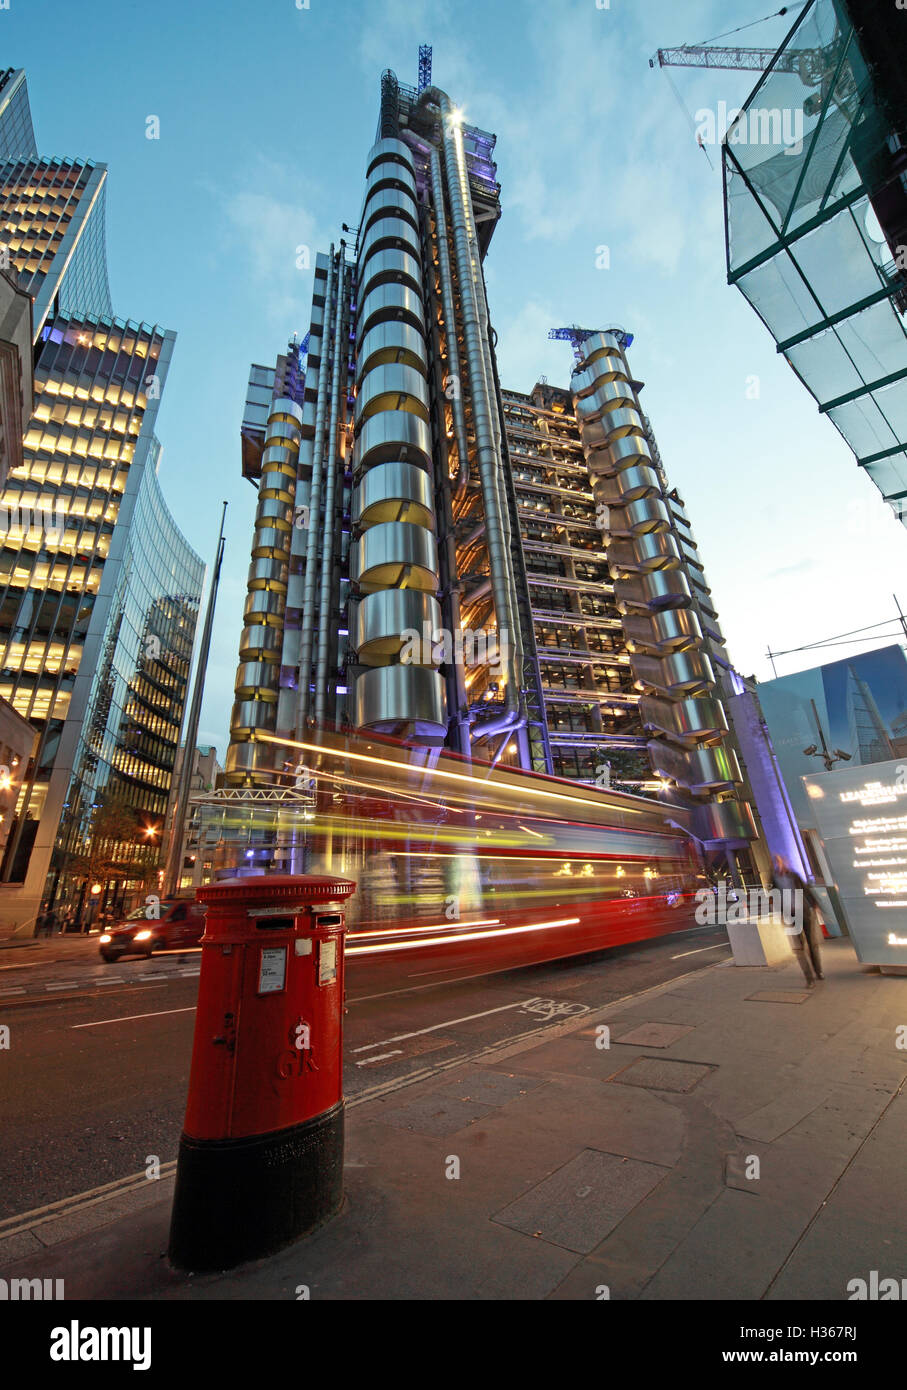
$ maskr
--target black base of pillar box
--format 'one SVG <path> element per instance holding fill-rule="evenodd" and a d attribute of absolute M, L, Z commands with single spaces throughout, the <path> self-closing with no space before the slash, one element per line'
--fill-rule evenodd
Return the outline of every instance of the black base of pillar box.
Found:
<path fill-rule="evenodd" d="M 200 1272 L 226 1269 L 270 1254 L 310 1232 L 339 1209 L 343 1193 L 344 1108 L 342 1102 L 320 1116 L 287 1129 L 243 1139 L 196 1140 L 183 1135 L 180 1141 L 169 1247 L 169 1258 L 176 1268 Z"/>

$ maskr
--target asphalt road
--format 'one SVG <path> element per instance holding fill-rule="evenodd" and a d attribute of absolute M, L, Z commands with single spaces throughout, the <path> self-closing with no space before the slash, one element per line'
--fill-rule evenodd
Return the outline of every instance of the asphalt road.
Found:
<path fill-rule="evenodd" d="M 10 1027 L 9 1047 L 0 1051 L 0 1217 L 13 1216 L 144 1170 L 152 1158 L 164 1163 L 175 1158 L 184 1111 L 197 994 L 200 950 L 104 965 L 88 941 L 85 951 L 54 964 L 26 964 L 0 969 L 0 1024 Z M 726 958 L 730 953 L 724 930 L 706 927 L 583 957 L 491 975 L 460 978 L 456 968 L 425 971 L 416 955 L 404 968 L 364 961 L 350 964 L 345 1027 L 345 1092 L 349 1101 L 373 1088 L 405 1083 L 407 1077 L 470 1058 L 488 1047 L 581 1014 Z"/>

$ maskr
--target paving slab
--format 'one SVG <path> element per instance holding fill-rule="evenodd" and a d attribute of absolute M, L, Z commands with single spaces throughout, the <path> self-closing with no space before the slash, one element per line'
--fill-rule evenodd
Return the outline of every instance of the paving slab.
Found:
<path fill-rule="evenodd" d="M 609 1082 L 671 1092 L 689 1092 L 710 1073 L 709 1066 L 670 1059 L 639 1057 L 608 1078 Z"/>
<path fill-rule="evenodd" d="M 377 1117 L 379 1123 L 403 1130 L 414 1131 L 427 1135 L 444 1136 L 456 1133 L 488 1114 L 493 1107 L 473 1101 L 458 1100 L 430 1093 L 412 1100 Z"/>
<path fill-rule="evenodd" d="M 655 1022 L 640 1024 L 621 1035 L 615 1040 L 622 1045 L 634 1045 L 642 1047 L 667 1048 L 693 1030 L 692 1025 L 685 1025 Z"/>
<path fill-rule="evenodd" d="M 666 1168 L 587 1148 L 516 1202 L 494 1215 L 495 1222 L 577 1252 L 588 1253 L 667 1175 Z"/>
<path fill-rule="evenodd" d="M 795 1126 L 809 1114 L 824 1103 L 828 1095 L 828 1090 L 817 1091 L 815 1087 L 795 1086 L 772 1101 L 741 1118 L 736 1125 L 737 1131 L 741 1136 L 770 1143 Z"/>
<path fill-rule="evenodd" d="M 788 1004 L 804 1004 L 811 996 L 811 991 L 775 990 L 764 990 L 746 996 L 747 1001 Z"/>
<path fill-rule="evenodd" d="M 475 1102 L 489 1106 L 499 1106 L 546 1084 L 542 1078 L 498 1072 L 490 1069 L 484 1069 L 442 1088 L 439 1094 L 466 1102 Z"/>

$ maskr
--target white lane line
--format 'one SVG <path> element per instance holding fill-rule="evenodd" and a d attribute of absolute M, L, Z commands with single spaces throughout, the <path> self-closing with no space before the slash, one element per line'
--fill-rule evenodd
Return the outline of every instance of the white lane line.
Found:
<path fill-rule="evenodd" d="M 517 1002 L 453 1020 L 448 1020 L 429 1027 L 389 1038 L 378 1042 L 353 1049 L 353 1054 L 370 1050 L 375 1047 L 383 1046 L 423 1035 L 441 1029 L 454 1026 L 458 1024 L 523 1006 L 533 1001 L 530 999 L 517 1001 Z"/>
<path fill-rule="evenodd" d="M 727 947 L 729 943 L 725 942 L 720 942 L 712 946 L 704 948 L 699 948 L 695 950 L 674 955 L 670 958 L 673 960 L 715 949 Z"/>
<path fill-rule="evenodd" d="M 142 1014 L 143 1015 L 128 1016 L 70 1026 L 75 1029 L 89 1028 L 127 1021 L 132 1021 L 149 1017 L 161 1016 L 195 1010 L 196 1006 L 191 1006 L 185 1008 Z"/>
<path fill-rule="evenodd" d="M 25 987 L 15 987 L 11 988 L 7 988 L 0 990 L 0 996 L 15 994 L 23 994 L 26 992 Z"/>
<path fill-rule="evenodd" d="M 44 988 L 49 991 L 52 990 L 58 990 L 76 988 L 84 982 L 81 981 L 67 981 L 69 982 L 51 983 L 45 984 Z"/>
<path fill-rule="evenodd" d="M 402 1055 L 402 1049 L 396 1049 L 390 1052 L 381 1054 L 379 1056 L 361 1060 L 355 1064 L 358 1066 L 370 1065 L 390 1058 L 397 1055 Z"/>
<path fill-rule="evenodd" d="M 440 975 L 450 973 L 459 967 L 453 966 L 443 969 L 421 972 L 413 972 L 406 978 L 424 978 L 433 975 Z"/>

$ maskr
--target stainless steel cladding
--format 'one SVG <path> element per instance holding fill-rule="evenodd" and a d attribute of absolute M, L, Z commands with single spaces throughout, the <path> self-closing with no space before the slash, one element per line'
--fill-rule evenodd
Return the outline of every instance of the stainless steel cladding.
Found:
<path fill-rule="evenodd" d="M 244 628 L 240 643 L 240 664 L 237 673 L 226 771 L 229 779 L 267 783 L 273 775 L 272 746 L 254 741 L 256 732 L 275 732 L 279 681 L 279 664 L 286 604 L 289 553 L 293 522 L 296 465 L 302 433 L 303 410 L 295 401 L 282 397 L 272 401 L 265 432 L 262 471 L 244 610 Z"/>
<path fill-rule="evenodd" d="M 636 690 L 641 693 L 639 709 L 644 727 L 655 736 L 647 746 L 654 771 L 693 799 L 716 796 L 731 797 L 743 779 L 735 753 L 724 741 L 729 725 L 716 689 L 716 678 L 688 576 L 701 574 L 695 545 L 683 527 L 685 516 L 669 490 L 638 400 L 621 339 L 616 333 L 595 333 L 582 340 L 583 357 L 572 379 L 576 413 L 594 496 L 608 533 L 607 555 Z M 704 813 L 705 840 L 749 840 L 755 835 L 751 811 L 734 800 L 735 812 Z"/>
<path fill-rule="evenodd" d="M 357 536 L 350 550 L 350 576 L 359 597 L 350 635 L 360 664 L 370 668 L 357 676 L 351 704 L 353 725 L 360 730 L 391 733 L 414 745 L 442 745 L 447 729 L 445 684 L 435 669 L 404 658 L 408 632 L 433 634 L 440 625 L 438 552 L 434 529 L 432 456 L 422 260 L 418 245 L 415 173 L 411 152 L 404 142 L 389 137 L 379 141 L 368 157 L 366 204 L 359 258 L 358 363 L 353 452 L 354 490 L 351 515 Z"/>

